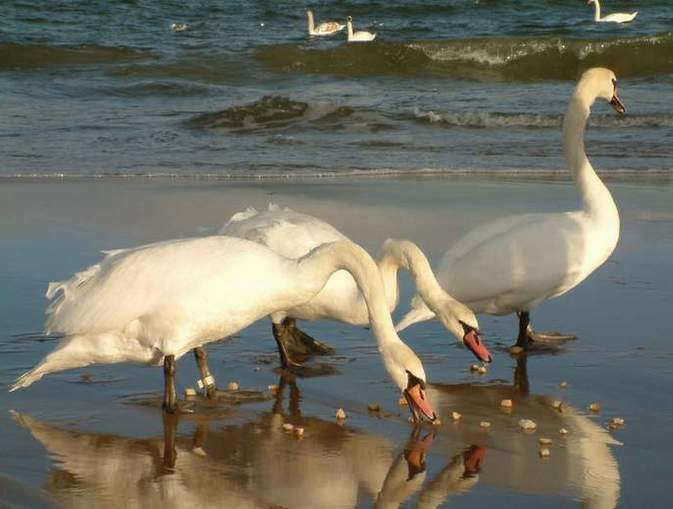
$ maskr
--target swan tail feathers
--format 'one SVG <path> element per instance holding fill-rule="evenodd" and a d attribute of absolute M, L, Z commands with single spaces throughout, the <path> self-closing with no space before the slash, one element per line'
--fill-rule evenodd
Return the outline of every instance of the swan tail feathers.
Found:
<path fill-rule="evenodd" d="M 47 299 L 52 301 L 46 310 L 45 314 L 50 315 L 55 315 L 65 302 L 73 298 L 76 294 L 78 289 L 82 288 L 96 276 L 101 268 L 101 264 L 95 264 L 82 271 L 75 274 L 74 276 L 67 280 L 49 283 L 45 296 Z"/>
<path fill-rule="evenodd" d="M 398 333 L 416 323 L 432 319 L 435 315 L 434 312 L 430 310 L 419 295 L 415 295 L 411 303 L 412 308 L 395 327 L 395 328 Z"/>
<path fill-rule="evenodd" d="M 218 232 L 220 234 L 226 234 L 226 231 L 232 224 L 241 222 L 249 219 L 259 214 L 259 211 L 253 207 L 249 207 L 244 211 L 238 212 L 231 216 L 231 217 Z"/>
<path fill-rule="evenodd" d="M 38 381 L 44 376 L 48 374 L 87 366 L 98 362 L 107 363 L 119 362 L 125 360 L 124 352 L 116 352 L 120 348 L 113 348 L 112 352 L 104 346 L 108 345 L 123 346 L 123 336 L 115 333 L 107 333 L 93 336 L 77 335 L 67 336 L 62 339 L 56 348 L 40 361 L 34 368 L 20 376 L 9 389 L 9 393 L 28 386 Z"/>

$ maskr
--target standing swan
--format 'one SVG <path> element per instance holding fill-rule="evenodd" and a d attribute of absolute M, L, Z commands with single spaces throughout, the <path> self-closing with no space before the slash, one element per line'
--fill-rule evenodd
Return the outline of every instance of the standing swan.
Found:
<path fill-rule="evenodd" d="M 314 23 L 314 16 L 312 10 L 307 10 L 306 13 L 308 21 L 308 29 L 309 35 L 314 36 L 323 36 L 332 35 L 341 31 L 345 28 L 345 25 L 339 23 L 335 21 L 329 21 L 321 23 L 316 27 Z"/>
<path fill-rule="evenodd" d="M 172 240 L 108 253 L 102 261 L 66 281 L 50 284 L 47 296 L 54 299 L 48 310 L 47 331 L 64 335 L 59 345 L 34 368 L 20 377 L 12 387 L 11 391 L 30 385 L 47 374 L 97 363 L 113 363 L 132 361 L 164 366 L 165 384 L 163 406 L 167 412 L 176 412 L 175 361 L 189 350 L 234 334 L 263 316 L 304 303 L 316 295 L 334 272 L 344 268 L 353 275 L 367 303 L 372 331 L 376 337 L 386 370 L 407 398 L 414 419 L 434 419 L 434 413 L 424 394 L 426 376 L 422 364 L 414 352 L 396 335 L 388 309 L 378 269 L 367 252 L 352 242 L 342 241 L 324 245 L 296 260 L 282 257 L 264 246 L 242 239 L 222 236 Z"/>
<path fill-rule="evenodd" d="M 599 0 L 587 0 L 587 5 L 595 4 L 595 22 L 604 22 L 625 23 L 630 22 L 634 20 L 638 13 L 637 11 L 632 13 L 616 13 L 610 14 L 604 17 L 601 17 L 601 9 L 600 5 Z"/>
<path fill-rule="evenodd" d="M 593 169 L 584 151 L 584 133 L 591 106 L 597 98 L 607 100 L 620 115 L 626 111 L 617 94 L 616 78 L 612 71 L 602 68 L 593 68 L 583 74 L 571 98 L 563 123 L 563 150 L 569 169 L 580 195 L 581 209 L 561 213 L 529 214 L 505 217 L 482 225 L 458 240 L 443 256 L 438 271 L 438 279 L 444 288 L 450 288 L 453 295 L 477 313 L 500 315 L 517 312 L 519 316 L 519 335 L 516 345 L 526 349 L 546 338 L 535 334 L 530 324 L 529 311 L 545 300 L 562 295 L 580 283 L 608 259 L 618 242 L 620 222 L 617 208 L 610 193 Z M 412 309 L 397 326 L 398 331 L 414 323 L 432 318 L 434 314 L 417 295 L 412 302 Z"/>
<path fill-rule="evenodd" d="M 395 311 L 398 301 L 398 272 L 401 267 L 410 271 L 420 295 L 448 330 L 483 362 L 490 362 L 493 358 L 479 337 L 477 319 L 472 311 L 449 295 L 438 283 L 424 254 L 415 244 L 409 241 L 388 239 L 382 247 L 378 262 L 378 267 L 382 277 L 389 312 Z M 292 354 L 331 353 L 332 349 L 320 343 L 296 327 L 295 319 L 310 320 L 332 319 L 355 325 L 365 325 L 368 321 L 367 306 L 353 278 L 347 272 L 341 271 L 332 275 L 320 293 L 307 303 L 271 314 L 273 333 L 277 343 L 283 367 L 297 367 L 296 358 L 292 360 Z M 331 225 L 313 216 L 296 212 L 288 208 L 282 209 L 274 204 L 269 204 L 268 210 L 260 212 L 252 208 L 234 215 L 218 233 L 225 235 L 242 238 L 263 244 L 278 254 L 290 258 L 299 258 L 323 243 L 349 239 Z"/>
<path fill-rule="evenodd" d="M 377 33 L 372 33 L 365 31 L 353 31 L 352 17 L 348 15 L 347 20 L 347 42 L 366 42 L 373 41 L 376 37 Z"/>

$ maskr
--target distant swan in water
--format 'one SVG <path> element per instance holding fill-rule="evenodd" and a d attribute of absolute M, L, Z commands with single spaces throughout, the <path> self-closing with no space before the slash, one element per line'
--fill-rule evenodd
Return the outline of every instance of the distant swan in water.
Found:
<path fill-rule="evenodd" d="M 345 28 L 345 25 L 339 23 L 335 21 L 328 21 L 321 23 L 317 26 L 315 26 L 313 13 L 309 8 L 306 12 L 308 23 L 308 29 L 309 35 L 314 36 L 323 36 L 332 35 L 341 31 Z"/>
<path fill-rule="evenodd" d="M 352 17 L 348 15 L 347 22 L 347 38 L 348 42 L 364 42 L 373 41 L 376 37 L 377 33 L 372 33 L 365 31 L 353 31 Z"/>
<path fill-rule="evenodd" d="M 536 335 L 530 325 L 529 311 L 546 300 L 564 294 L 579 284 L 608 259 L 619 239 L 620 220 L 617 208 L 609 191 L 594 171 L 584 151 L 584 130 L 595 99 L 607 100 L 620 115 L 626 111 L 617 94 L 616 77 L 611 70 L 594 67 L 583 74 L 571 98 L 563 123 L 563 151 L 580 196 L 581 207 L 577 210 L 554 213 L 537 213 L 504 217 L 481 225 L 458 240 L 443 256 L 437 274 L 440 284 L 475 312 L 501 315 L 516 312 L 519 316 L 519 332 L 517 346 L 527 349 L 544 340 L 573 338 Z M 398 332 L 414 323 L 430 319 L 434 314 L 417 295 L 412 302 L 412 309 L 397 326 Z"/>
<path fill-rule="evenodd" d="M 401 267 L 410 272 L 419 293 L 427 304 L 436 311 L 442 324 L 482 362 L 490 362 L 493 358 L 479 336 L 477 319 L 472 311 L 449 295 L 438 283 L 426 257 L 417 245 L 407 240 L 388 239 L 384 242 L 377 264 L 381 274 L 389 311 L 394 311 L 398 302 L 398 272 Z M 296 327 L 295 319 L 308 320 L 332 319 L 355 325 L 365 325 L 368 321 L 366 304 L 352 276 L 346 272 L 342 271 L 332 275 L 321 292 L 306 304 L 271 314 L 274 334 L 284 367 L 297 367 L 292 354 L 331 353 L 326 347 Z M 218 234 L 242 238 L 259 243 L 288 258 L 298 258 L 325 243 L 349 239 L 331 225 L 313 216 L 297 212 L 287 208 L 281 209 L 277 204 L 269 204 L 268 210 L 260 212 L 253 208 L 234 214 Z"/>
<path fill-rule="evenodd" d="M 109 252 L 103 260 L 66 281 L 50 284 L 46 296 L 54 300 L 48 309 L 47 332 L 64 335 L 57 347 L 35 367 L 16 381 L 9 391 L 29 386 L 47 374 L 99 363 L 106 364 L 130 361 L 163 366 L 165 381 L 163 406 L 170 414 L 178 409 L 175 382 L 176 359 L 193 349 L 236 333 L 264 316 L 305 303 L 318 294 L 333 273 L 346 269 L 355 279 L 368 307 L 370 327 L 376 339 L 385 368 L 406 397 L 414 420 L 435 419 L 434 412 L 424 393 L 426 378 L 423 365 L 411 348 L 401 341 L 394 329 L 378 268 L 366 251 L 350 241 L 340 241 L 323 245 L 298 259 L 288 259 L 255 242 L 226 236 L 173 240 Z"/>
<path fill-rule="evenodd" d="M 588 0 L 587 5 L 595 4 L 595 22 L 604 22 L 625 23 L 633 21 L 637 15 L 638 11 L 631 13 L 616 13 L 610 14 L 604 17 L 601 17 L 601 9 L 600 5 L 599 0 Z"/>

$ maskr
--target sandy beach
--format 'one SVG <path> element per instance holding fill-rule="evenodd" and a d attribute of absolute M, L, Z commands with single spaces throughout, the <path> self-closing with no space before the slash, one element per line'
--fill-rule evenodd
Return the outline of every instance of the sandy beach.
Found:
<path fill-rule="evenodd" d="M 673 186 L 669 180 L 607 180 L 621 215 L 621 239 L 609 261 L 575 290 L 536 309 L 532 315 L 538 328 L 574 333 L 578 337 L 556 355 L 533 355 L 525 362 L 510 357 L 505 348 L 515 340 L 515 317 L 478 317 L 495 360 L 484 375 L 469 372 L 474 359 L 436 320 L 417 324 L 400 335 L 422 358 L 430 385 L 428 391 L 443 424 L 413 429 L 393 384 L 387 379 L 369 329 L 328 322 L 305 324 L 306 331 L 335 347 L 338 353 L 311 361 L 332 368 L 330 375 L 296 379 L 281 377 L 269 322 L 263 319 L 229 340 L 208 345 L 211 368 L 221 387 L 234 380 L 256 397 L 224 398 L 213 406 L 196 397 L 194 415 L 165 419 L 158 405 L 162 389 L 162 370 L 129 364 L 98 366 L 51 375 L 27 389 L 0 396 L 0 507 L 120 507 L 213 507 L 588 507 L 669 507 L 673 500 L 668 484 L 673 470 L 673 416 L 669 388 L 673 380 L 673 350 L 668 315 L 673 307 Z M 128 247 L 159 240 L 212 234 L 234 213 L 251 206 L 263 209 L 271 201 L 327 220 L 375 255 L 386 237 L 412 238 L 435 262 L 460 234 L 489 219 L 521 212 L 570 210 L 578 204 L 575 188 L 568 180 L 449 177 L 238 181 L 209 179 L 117 178 L 73 178 L 3 179 L 0 183 L 0 302 L 1 387 L 5 387 L 54 347 L 54 339 L 42 336 L 47 283 L 65 278 L 100 259 L 100 250 Z M 178 362 L 178 392 L 196 385 L 197 369 L 190 355 Z M 396 318 L 402 317 L 412 293 L 410 278 L 405 273 Z M 526 417 L 538 423 L 534 434 L 521 431 L 517 422 Z M 306 429 L 302 440 L 281 429 L 284 422 Z M 547 459 L 539 456 L 538 438 L 552 438 Z M 333 418 L 337 407 L 345 408 L 349 418 L 341 424 Z M 624 426 L 610 432 L 608 425 L 613 417 L 624 418 Z M 511 412 L 500 408 L 501 399 L 513 399 Z M 588 410 L 593 401 L 602 405 L 598 414 Z M 366 409 L 373 401 L 382 407 L 379 413 Z M 462 414 L 460 422 L 450 421 L 453 410 Z M 554 409 L 554 400 L 563 401 L 562 412 Z"/>

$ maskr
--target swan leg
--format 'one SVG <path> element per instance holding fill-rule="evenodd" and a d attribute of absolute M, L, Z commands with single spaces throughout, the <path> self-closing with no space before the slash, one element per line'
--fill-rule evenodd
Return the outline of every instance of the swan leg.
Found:
<path fill-rule="evenodd" d="M 163 467 L 170 470 L 174 469 L 177 457 L 177 452 L 175 446 L 178 416 L 174 414 L 164 414 L 163 419 L 164 444 Z"/>
<path fill-rule="evenodd" d="M 313 355 L 327 355 L 335 353 L 335 349 L 313 338 L 309 335 L 299 329 L 296 325 L 296 320 L 292 318 L 287 317 L 280 323 L 273 323 L 273 331 L 278 345 L 282 363 L 302 364 L 309 357 Z M 283 364 L 283 368 L 288 366 Z"/>
<path fill-rule="evenodd" d="M 302 367 L 300 363 L 295 362 L 291 357 L 286 346 L 287 329 L 285 328 L 284 321 L 280 323 L 272 323 L 272 330 L 274 338 L 276 341 L 282 369 L 295 370 L 301 370 Z M 303 358 L 302 362 L 306 360 Z"/>
<path fill-rule="evenodd" d="M 558 333 L 546 333 L 536 332 L 533 328 L 530 322 L 530 313 L 527 311 L 516 312 L 519 319 L 519 333 L 515 346 L 523 348 L 525 350 L 551 350 L 558 348 L 559 344 L 569 340 L 577 338 L 572 335 L 565 335 Z"/>
<path fill-rule="evenodd" d="M 166 355 L 164 358 L 164 391 L 163 408 L 166 413 L 174 414 L 177 410 L 177 397 L 175 385 L 175 378 L 176 364 L 174 355 Z"/>
<path fill-rule="evenodd" d="M 212 375 L 209 369 L 207 361 L 207 354 L 204 348 L 200 347 L 196 347 L 193 351 L 201 376 L 201 381 L 207 398 L 212 399 L 216 397 L 217 392 L 217 388 L 214 377 Z"/>

